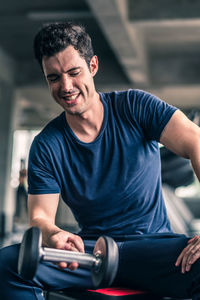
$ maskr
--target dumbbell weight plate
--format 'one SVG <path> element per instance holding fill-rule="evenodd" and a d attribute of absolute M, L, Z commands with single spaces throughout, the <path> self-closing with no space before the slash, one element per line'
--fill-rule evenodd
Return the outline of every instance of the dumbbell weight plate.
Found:
<path fill-rule="evenodd" d="M 111 285 L 117 273 L 119 260 L 118 247 L 114 240 L 112 238 L 105 236 L 101 236 L 97 241 L 95 245 L 93 253 L 96 257 L 97 253 L 101 258 L 102 261 L 98 269 L 93 268 L 92 271 L 92 278 L 94 286 L 99 288 L 100 287 L 107 287 Z"/>
<path fill-rule="evenodd" d="M 92 279 L 95 287 L 108 287 L 113 281 L 116 275 L 118 268 L 118 262 L 119 258 L 118 249 L 117 245 L 112 238 L 103 236 L 98 239 L 95 245 L 93 253 L 96 257 L 97 252 L 101 259 L 99 265 L 96 267 L 92 267 Z M 36 227 L 32 227 L 27 230 L 24 235 L 21 245 L 19 254 L 18 265 L 18 273 L 24 278 L 30 280 L 34 277 L 37 269 L 41 254 L 40 252 L 42 241 L 42 235 L 40 229 Z"/>
<path fill-rule="evenodd" d="M 42 237 L 40 229 L 36 227 L 32 227 L 27 230 L 24 235 L 23 238 L 20 249 L 18 263 L 18 273 L 24 278 L 31 280 L 34 276 L 35 275 L 38 264 L 40 257 L 39 253 L 42 241 Z"/>

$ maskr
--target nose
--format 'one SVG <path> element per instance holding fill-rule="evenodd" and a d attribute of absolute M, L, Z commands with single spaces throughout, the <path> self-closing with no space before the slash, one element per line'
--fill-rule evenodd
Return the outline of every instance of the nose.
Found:
<path fill-rule="evenodd" d="M 68 76 L 66 75 L 68 74 L 63 74 L 61 78 L 61 90 L 64 92 L 71 92 L 69 91 L 73 90 L 73 79 Z"/>

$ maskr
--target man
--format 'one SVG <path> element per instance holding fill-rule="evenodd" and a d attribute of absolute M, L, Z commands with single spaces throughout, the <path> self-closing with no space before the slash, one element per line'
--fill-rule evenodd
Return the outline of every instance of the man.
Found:
<path fill-rule="evenodd" d="M 117 241 L 120 256 L 119 269 L 114 284 L 122 286 L 148 289 L 166 296 L 200 299 L 199 284 L 200 265 L 198 259 L 200 255 L 200 242 L 197 236 L 191 239 L 182 235 L 174 234 L 171 229 L 161 191 L 160 159 L 158 141 L 179 155 L 190 159 L 197 176 L 200 180 L 200 128 L 194 124 L 180 111 L 148 93 L 139 90 L 105 93 L 98 93 L 95 88 L 94 77 L 98 70 L 98 60 L 93 51 L 90 38 L 82 27 L 68 23 L 56 23 L 44 27 L 37 35 L 34 43 L 35 55 L 41 66 L 53 98 L 65 111 L 49 123 L 35 139 L 30 150 L 28 176 L 30 225 L 40 227 L 43 234 L 43 245 L 57 248 L 91 253 L 97 237 L 103 234 L 111 236 Z M 1 249 L 0 260 L 2 276 L 0 291 L 4 299 L 44 299 L 40 291 L 76 287 L 91 288 L 92 284 L 89 271 L 79 268 L 76 262 L 69 264 L 62 262 L 57 266 L 51 263 L 40 263 L 35 278 L 31 281 L 22 280 L 16 270 L 19 244 Z M 60 195 L 71 208 L 82 230 L 78 235 L 62 230 L 55 225 L 55 216 Z"/>

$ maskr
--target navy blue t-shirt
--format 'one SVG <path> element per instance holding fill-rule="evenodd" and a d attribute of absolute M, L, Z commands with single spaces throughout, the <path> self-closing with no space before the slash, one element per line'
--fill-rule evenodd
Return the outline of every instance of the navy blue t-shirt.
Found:
<path fill-rule="evenodd" d="M 170 232 L 171 230 L 161 190 L 161 172 L 160 155 L 158 143 L 162 131 L 176 109 L 149 93 L 139 90 L 129 90 L 121 92 L 100 93 L 100 97 L 104 107 L 104 121 L 99 135 L 93 142 L 87 143 L 80 141 L 75 135 L 67 123 L 64 112 L 48 124 L 34 140 L 30 151 L 28 173 L 28 194 L 39 194 L 60 193 L 63 199 L 70 207 L 84 234 L 136 234 Z"/>

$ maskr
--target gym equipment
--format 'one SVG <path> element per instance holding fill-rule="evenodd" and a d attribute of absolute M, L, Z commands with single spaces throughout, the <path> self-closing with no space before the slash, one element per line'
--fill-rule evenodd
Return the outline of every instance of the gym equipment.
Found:
<path fill-rule="evenodd" d="M 73 262 L 77 262 L 81 267 L 86 268 L 91 270 L 93 283 L 96 288 L 103 287 L 107 287 L 111 285 L 116 275 L 118 268 L 119 254 L 117 245 L 114 240 L 110 237 L 104 236 L 99 237 L 96 243 L 92 254 L 57 249 L 42 247 L 42 235 L 41 230 L 37 227 L 31 227 L 24 234 L 20 248 L 18 263 L 18 273 L 25 279 L 31 280 L 35 275 L 39 261 L 60 262 L 65 262 L 69 263 Z"/>
<path fill-rule="evenodd" d="M 60 291 L 51 291 L 47 293 L 45 299 L 48 300 L 102 300 L 161 300 L 165 298 L 147 291 L 138 290 L 130 289 L 119 287 L 110 287 L 108 288 L 93 290 L 78 290 L 76 289 Z M 174 300 L 172 299 L 170 298 L 170 300 Z"/>
<path fill-rule="evenodd" d="M 161 162 L 161 164 L 162 182 L 174 188 L 176 188 L 180 186 L 187 186 L 193 183 L 195 178 L 193 169 L 189 160 L 179 156 L 169 150 L 163 146 L 163 147 L 160 148 Z"/>

